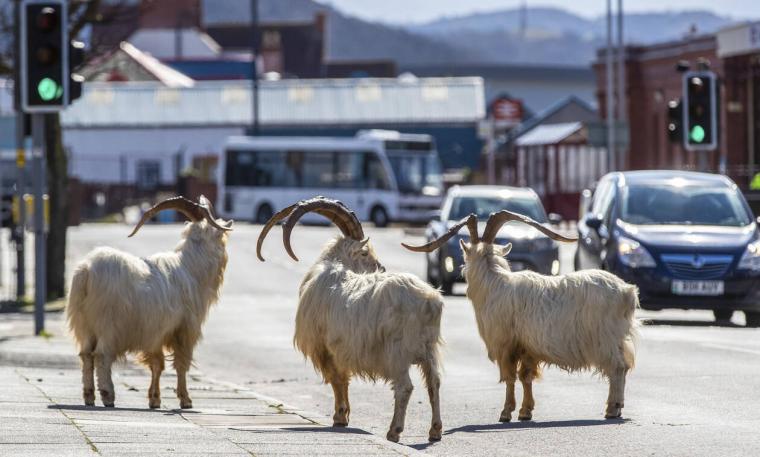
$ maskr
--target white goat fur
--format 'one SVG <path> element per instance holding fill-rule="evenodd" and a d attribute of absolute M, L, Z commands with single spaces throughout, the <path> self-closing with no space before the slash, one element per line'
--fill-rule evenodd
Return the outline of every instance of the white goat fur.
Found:
<path fill-rule="evenodd" d="M 107 247 L 96 248 L 77 267 L 73 277 L 67 309 L 68 323 L 79 347 L 83 366 L 83 394 L 86 405 L 94 404 L 93 365 L 97 368 L 98 386 L 104 406 L 113 406 L 115 396 L 111 375 L 111 363 L 129 352 L 138 353 L 142 362 L 151 369 L 152 379 L 149 395 L 149 405 L 154 408 L 160 407 L 160 390 L 158 380 L 164 367 L 164 347 L 173 353 L 173 361 L 178 377 L 177 395 L 183 408 L 192 407 L 192 402 L 187 392 L 185 375 L 190 366 L 194 347 L 201 337 L 201 328 L 213 303 L 217 302 L 227 261 L 226 234 L 203 220 L 186 224 L 180 242 L 173 252 L 158 253 L 147 258 L 139 258 L 131 254 Z"/>
<path fill-rule="evenodd" d="M 465 255 L 464 276 L 467 282 L 467 295 L 474 307 L 479 331 L 488 351 L 488 358 L 500 365 L 501 381 L 507 381 L 507 400 L 500 420 L 508 422 L 515 407 L 514 392 L 515 375 L 518 368 L 524 391 L 523 404 L 518 417 L 523 420 L 531 419 L 534 404 L 531 381 L 540 375 L 540 364 L 554 365 L 569 371 L 594 369 L 609 379 L 610 387 L 606 416 L 610 418 L 619 417 L 624 403 L 625 374 L 634 366 L 637 328 L 634 312 L 639 305 L 637 288 L 626 283 L 612 274 L 601 270 L 585 270 L 562 276 L 546 276 L 527 271 L 512 273 L 504 256 L 511 250 L 511 244 L 504 247 L 487 243 L 479 243 L 473 246 L 460 241 Z"/>
<path fill-rule="evenodd" d="M 392 382 L 396 401 L 393 420 L 387 436 L 389 440 L 396 441 L 403 430 L 406 407 L 413 388 L 408 370 L 412 364 L 419 364 L 428 387 L 433 415 L 429 438 L 441 439 L 441 427 L 438 394 L 440 384 L 439 369 L 440 323 L 443 305 L 440 293 L 414 275 L 380 272 L 380 265 L 371 247 L 355 240 L 339 236 L 328 244 L 301 283 L 294 341 L 297 348 L 312 361 L 315 367 L 332 386 L 336 396 L 334 421 L 336 425 L 347 425 L 350 408 L 348 402 L 348 380 L 353 375 L 373 380 L 380 379 Z"/>

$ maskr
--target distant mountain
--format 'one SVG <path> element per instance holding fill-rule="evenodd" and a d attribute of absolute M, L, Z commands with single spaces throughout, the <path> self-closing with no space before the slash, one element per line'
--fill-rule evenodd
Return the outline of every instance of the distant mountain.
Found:
<path fill-rule="evenodd" d="M 390 59 L 402 64 L 411 62 L 426 63 L 446 63 L 462 53 L 456 44 L 425 36 L 402 28 L 369 22 L 348 16 L 330 6 L 321 4 L 311 0 L 259 0 L 259 15 L 261 21 L 270 22 L 311 21 L 317 12 L 324 12 L 327 16 L 327 55 L 329 59 L 342 60 Z M 250 16 L 250 2 L 242 0 L 204 0 L 202 5 L 205 24 L 233 24 L 248 23 Z"/>
<path fill-rule="evenodd" d="M 370 22 L 349 16 L 330 6 L 310 0 L 259 0 L 260 19 L 267 22 L 312 21 L 316 12 L 323 12 L 328 16 L 327 57 L 333 60 L 393 59 L 402 66 L 407 64 L 478 63 L 512 63 L 587 66 L 595 57 L 596 50 L 604 45 L 606 29 L 605 17 L 588 19 L 559 8 L 527 8 L 525 30 L 521 28 L 521 9 L 514 9 L 445 18 L 424 24 L 402 27 Z M 704 11 L 658 13 L 638 13 L 626 15 L 625 34 L 627 43 L 652 43 L 681 38 L 694 27 L 700 33 L 709 33 L 731 23 L 732 19 Z M 243 0 L 203 0 L 202 5 L 205 22 L 214 24 L 225 23 L 248 23 L 250 2 Z"/>
<path fill-rule="evenodd" d="M 597 49 L 604 46 L 606 41 L 606 17 L 587 19 L 558 8 L 532 8 L 526 10 L 524 16 L 520 9 L 503 10 L 442 19 L 419 25 L 411 26 L 409 30 L 428 37 L 464 47 L 468 53 L 474 52 L 487 62 L 549 63 L 575 65 L 586 65 L 593 60 Z M 624 26 L 625 39 L 627 43 L 646 44 L 678 39 L 695 30 L 699 33 L 711 33 L 733 22 L 730 18 L 720 16 L 704 11 L 626 14 Z"/>

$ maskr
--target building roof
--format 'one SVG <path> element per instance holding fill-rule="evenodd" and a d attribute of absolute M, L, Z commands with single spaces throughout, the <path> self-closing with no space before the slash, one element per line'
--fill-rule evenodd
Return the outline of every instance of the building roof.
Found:
<path fill-rule="evenodd" d="M 129 37 L 128 41 L 138 48 L 158 59 L 216 59 L 221 51 L 221 47 L 206 33 L 194 28 L 175 29 L 171 28 L 146 28 L 137 30 Z"/>
<path fill-rule="evenodd" d="M 577 133 L 582 129 L 583 125 L 581 122 L 570 122 L 566 123 L 544 125 L 540 125 L 534 128 L 525 134 L 517 138 L 516 143 L 517 146 L 525 146 L 550 145 L 557 144 Z"/>
<path fill-rule="evenodd" d="M 128 42 L 122 42 L 119 48 L 139 64 L 147 71 L 156 77 L 156 79 L 168 87 L 176 88 L 179 87 L 192 87 L 194 83 L 192 79 L 180 72 L 164 64 L 152 56 L 143 52 L 133 45 Z"/>
<path fill-rule="evenodd" d="M 502 64 L 478 64 L 457 63 L 453 64 L 410 64 L 402 65 L 400 70 L 404 72 L 410 72 L 418 76 L 478 76 L 489 79 L 495 78 L 513 80 L 552 81 L 560 81 L 564 83 L 572 81 L 595 82 L 595 76 L 593 70 L 590 66 L 565 66 Z"/>
<path fill-rule="evenodd" d="M 260 121 L 262 125 L 277 126 L 302 125 L 364 125 L 374 123 L 447 123 L 476 122 L 485 116 L 483 81 L 479 78 L 421 78 L 414 81 L 400 81 L 395 78 L 361 79 L 329 79 L 260 81 Z M 173 89 L 154 83 L 86 83 L 83 96 L 62 114 L 62 124 L 68 128 L 119 127 L 206 126 L 246 126 L 251 124 L 252 116 L 250 82 L 238 81 L 197 82 L 193 88 Z"/>

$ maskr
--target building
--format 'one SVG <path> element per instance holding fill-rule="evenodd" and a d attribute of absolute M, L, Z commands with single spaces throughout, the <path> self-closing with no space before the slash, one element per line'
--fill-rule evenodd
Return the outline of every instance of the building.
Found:
<path fill-rule="evenodd" d="M 63 113 L 64 145 L 70 153 L 70 175 L 82 180 L 86 200 L 103 201 L 107 209 L 116 210 L 128 202 L 162 191 L 175 190 L 180 177 L 194 174 L 203 168 L 206 180 L 216 180 L 215 164 L 227 136 L 247 134 L 252 118 L 250 82 L 197 82 L 190 88 L 171 88 L 159 83 L 88 83 L 82 98 Z M 483 84 L 481 78 L 425 78 L 413 80 L 361 78 L 262 81 L 260 92 L 260 122 L 262 135 L 337 136 L 352 136 L 360 129 L 376 128 L 431 134 L 435 137 L 443 164 L 448 168 L 476 168 L 483 144 L 477 137 L 477 124 L 484 117 Z"/>
<path fill-rule="evenodd" d="M 700 161 L 696 153 L 687 151 L 677 142 L 670 142 L 668 132 L 668 101 L 680 99 L 683 90 L 682 73 L 677 70 L 678 63 L 688 62 L 694 70 L 698 60 L 709 62 L 711 70 L 718 74 L 720 95 L 719 130 L 719 142 L 717 151 L 707 154 L 707 167 L 710 171 L 727 173 L 743 189 L 747 190 L 752 179 L 760 170 L 760 22 L 739 24 L 722 30 L 713 35 L 687 36 L 681 40 L 647 46 L 627 46 L 625 52 L 627 118 L 630 130 L 630 144 L 622 169 L 652 169 L 661 168 L 696 169 Z M 605 83 L 604 50 L 599 50 L 596 64 L 598 105 L 604 118 L 607 97 Z"/>
<path fill-rule="evenodd" d="M 488 104 L 505 92 L 513 98 L 521 100 L 525 108 L 525 120 L 548 109 L 559 101 L 572 95 L 593 107 L 596 103 L 596 82 L 593 70 L 589 67 L 543 66 L 525 65 L 469 64 L 453 64 L 451 65 L 404 65 L 399 70 L 403 72 L 409 72 L 420 77 L 446 77 L 477 76 L 483 78 L 485 86 L 485 99 Z"/>

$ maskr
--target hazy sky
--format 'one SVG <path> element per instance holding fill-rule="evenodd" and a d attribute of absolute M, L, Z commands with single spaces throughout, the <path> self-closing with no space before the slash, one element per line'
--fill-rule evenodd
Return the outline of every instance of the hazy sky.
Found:
<path fill-rule="evenodd" d="M 375 21 L 397 23 L 422 22 L 445 16 L 461 15 L 474 12 L 517 7 L 522 4 L 522 0 L 316 0 L 322 3 L 328 3 L 354 16 Z M 760 18 L 760 0 L 624 0 L 624 10 L 629 11 L 675 11 L 689 9 L 703 9 L 737 19 Z M 586 17 L 593 17 L 606 13 L 606 0 L 547 0 L 535 1 L 527 0 L 527 6 L 550 6 L 561 7 Z M 613 4 L 617 5 L 617 0 L 613 0 Z"/>

